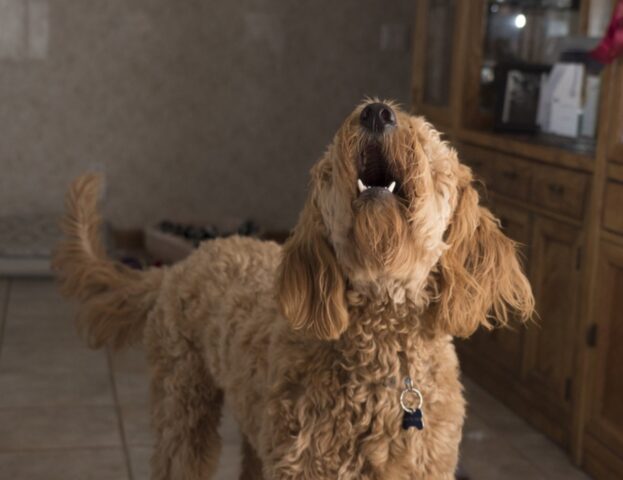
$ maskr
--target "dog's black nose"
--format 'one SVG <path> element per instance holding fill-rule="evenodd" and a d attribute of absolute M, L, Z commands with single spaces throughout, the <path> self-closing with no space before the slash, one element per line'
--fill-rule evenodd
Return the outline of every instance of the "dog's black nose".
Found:
<path fill-rule="evenodd" d="M 383 103 L 373 103 L 366 106 L 361 113 L 360 120 L 361 125 L 371 132 L 378 133 L 382 133 L 386 128 L 396 125 L 396 120 L 395 115 L 392 109 L 387 105 Z"/>

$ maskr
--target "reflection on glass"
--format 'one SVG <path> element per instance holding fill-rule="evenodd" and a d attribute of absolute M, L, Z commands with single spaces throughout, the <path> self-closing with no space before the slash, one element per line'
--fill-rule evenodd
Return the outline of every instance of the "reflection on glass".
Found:
<path fill-rule="evenodd" d="M 430 0 L 427 18 L 426 37 L 425 69 L 423 90 L 424 102 L 436 106 L 449 106 L 449 98 L 453 49 L 452 41 L 454 28 L 455 0 Z"/>
<path fill-rule="evenodd" d="M 481 74 L 481 108 L 492 112 L 494 103 L 494 66 L 501 62 L 524 62 L 542 64 L 553 64 L 557 59 L 558 46 L 561 40 L 570 35 L 577 34 L 579 27 L 579 2 L 575 0 L 492 0 L 487 3 L 487 15 L 484 45 L 484 56 Z"/>

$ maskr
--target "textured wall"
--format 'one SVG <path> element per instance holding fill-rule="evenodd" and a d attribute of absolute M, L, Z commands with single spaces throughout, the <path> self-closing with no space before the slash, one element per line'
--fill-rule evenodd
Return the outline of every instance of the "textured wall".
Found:
<path fill-rule="evenodd" d="M 364 95 L 378 95 L 409 102 L 410 57 L 406 32 L 412 22 L 414 1 L 406 0 L 204 1 L 195 0 L 0 0 L 0 215 L 61 210 L 63 192 L 71 178 L 91 167 L 105 172 L 107 178 L 106 213 L 115 225 L 124 228 L 141 226 L 165 217 L 220 221 L 225 218 L 251 216 L 268 228 L 287 228 L 293 224 L 305 196 L 308 169 L 320 155 L 342 119 Z M 382 30 L 388 26 L 398 37 L 389 39 L 390 48 L 380 49 Z"/>

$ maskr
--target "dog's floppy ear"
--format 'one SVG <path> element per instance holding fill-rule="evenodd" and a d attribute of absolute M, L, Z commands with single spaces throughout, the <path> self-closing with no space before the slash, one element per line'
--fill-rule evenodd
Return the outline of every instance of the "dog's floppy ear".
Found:
<path fill-rule="evenodd" d="M 448 247 L 439 261 L 440 272 L 438 299 L 436 305 L 436 323 L 445 331 L 455 336 L 466 337 L 472 334 L 480 324 L 491 329 L 491 316 L 504 325 L 508 323 L 511 310 L 515 310 L 521 320 L 528 320 L 533 313 L 534 301 L 530 285 L 522 270 L 517 254 L 516 244 L 502 233 L 498 222 L 487 208 L 479 206 L 479 195 L 471 184 L 472 176 L 469 168 L 460 165 L 460 174 L 458 203 L 447 231 L 445 240 Z"/>
<path fill-rule="evenodd" d="M 285 245 L 277 283 L 277 296 L 282 312 L 295 330 L 303 330 L 320 339 L 330 340 L 338 338 L 348 325 L 348 315 L 345 297 L 345 278 L 336 258 L 333 248 L 326 237 L 326 231 L 316 201 L 321 173 L 318 167 L 313 173 L 312 190 L 310 196 L 292 235 Z"/>

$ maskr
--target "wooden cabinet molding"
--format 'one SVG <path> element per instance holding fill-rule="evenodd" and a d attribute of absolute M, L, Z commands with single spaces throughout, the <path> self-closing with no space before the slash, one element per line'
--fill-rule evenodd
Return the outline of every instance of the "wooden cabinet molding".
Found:
<path fill-rule="evenodd" d="M 614 91 L 612 95 L 613 104 L 610 105 L 610 114 L 609 149 L 608 156 L 612 161 L 623 164 L 623 60 L 620 59 L 615 67 L 614 76 Z"/>
<path fill-rule="evenodd" d="M 591 454 L 600 449 L 623 452 L 623 375 L 620 370 L 623 365 L 623 295 L 623 246 L 603 242 L 601 248 L 597 288 L 598 293 L 594 307 L 593 319 L 597 328 L 596 342 L 591 365 L 589 408 L 585 436 L 591 437 L 592 443 Z M 623 476 L 623 461 L 621 461 L 619 474 Z M 587 438 L 585 444 L 591 443 Z"/>

